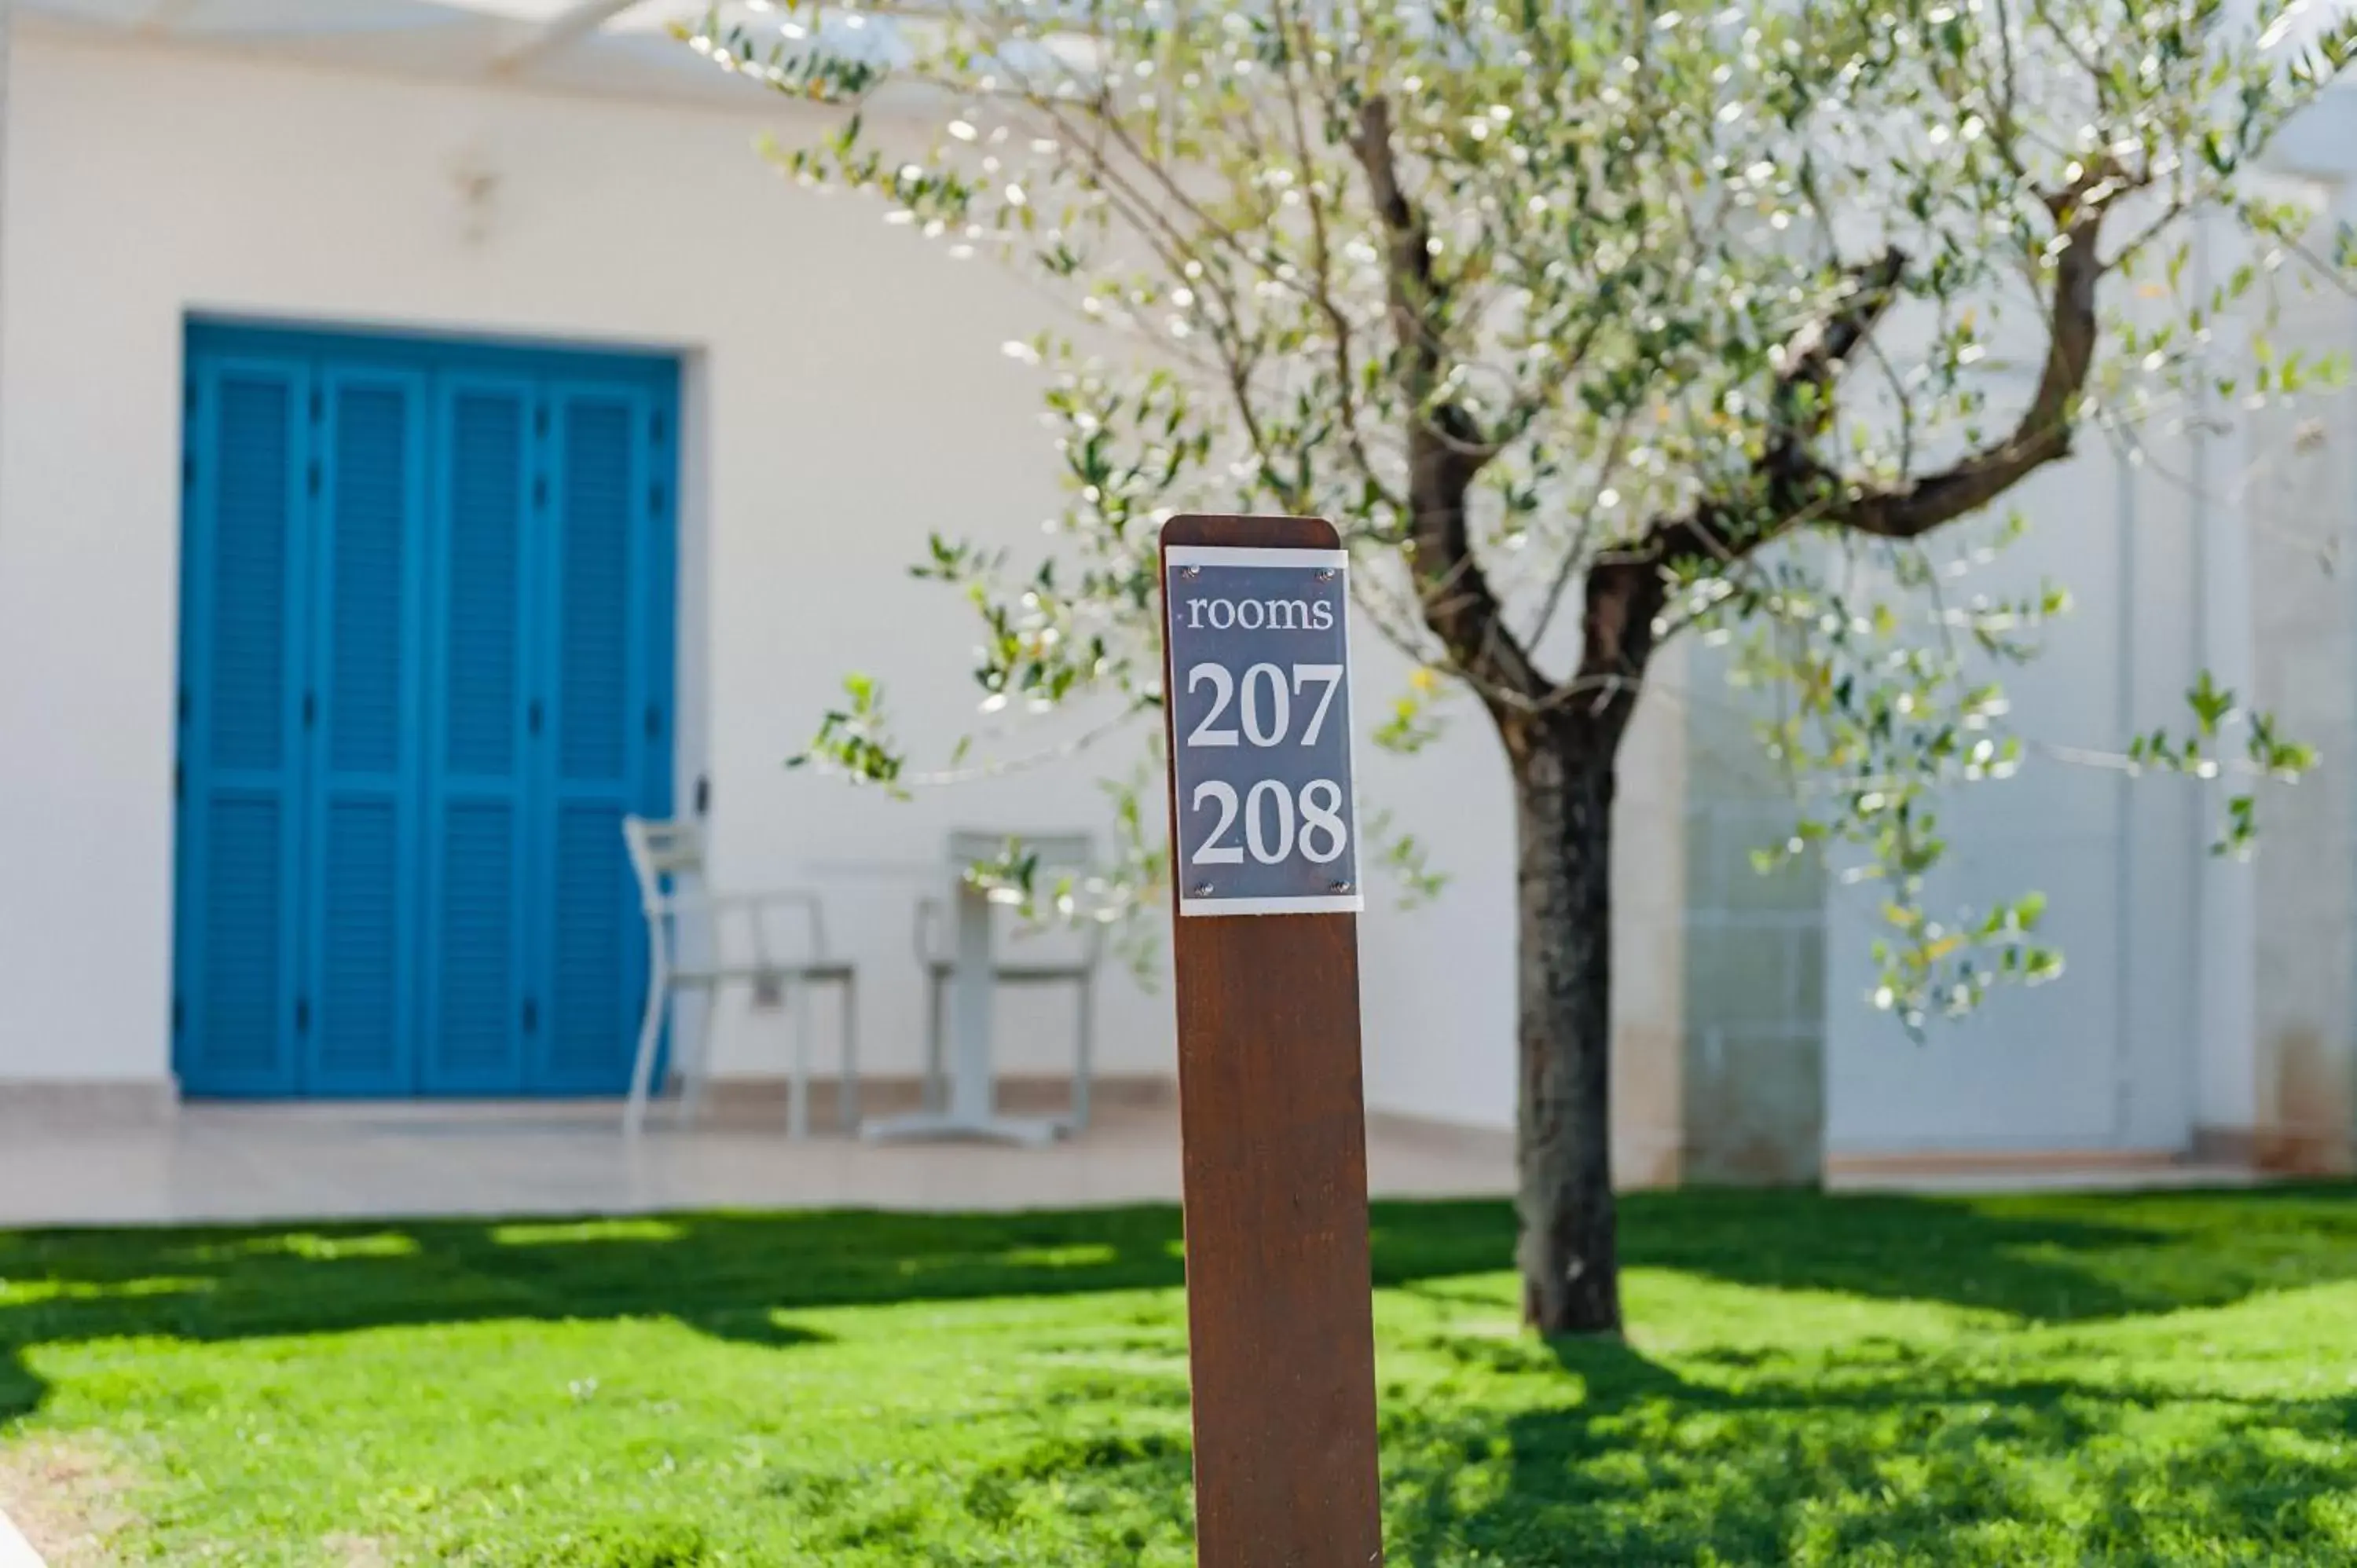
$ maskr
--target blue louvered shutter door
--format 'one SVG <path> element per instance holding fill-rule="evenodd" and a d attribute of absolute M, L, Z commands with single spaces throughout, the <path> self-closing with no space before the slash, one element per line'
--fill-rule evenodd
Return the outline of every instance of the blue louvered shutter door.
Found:
<path fill-rule="evenodd" d="M 313 715 L 307 727 L 311 775 L 307 934 L 310 998 L 304 1091 L 320 1095 L 406 1094 L 414 1088 L 414 1010 L 420 830 L 416 797 L 421 764 L 418 730 L 425 442 L 424 380 L 413 371 L 329 363 L 323 372 L 317 439 L 319 467 L 312 645 Z"/>
<path fill-rule="evenodd" d="M 308 459 L 309 372 L 298 359 L 205 357 L 193 360 L 187 469 L 175 1017 L 175 1062 L 188 1094 L 261 1095 L 289 1093 L 296 1086 L 302 778 L 300 639 L 306 608 L 303 511 Z"/>
<path fill-rule="evenodd" d="M 425 1084 L 430 1093 L 516 1093 L 525 1089 L 522 1023 L 531 930 L 528 893 L 529 628 L 532 623 L 532 508 L 536 478 L 533 433 L 537 400 L 528 380 L 452 374 L 439 379 L 436 395 L 436 445 L 440 456 L 430 532 L 429 744 Z"/>
<path fill-rule="evenodd" d="M 648 649 L 659 639 L 645 590 L 654 564 L 648 519 L 658 502 L 649 450 L 651 399 L 638 389 L 556 382 L 550 388 L 554 417 L 548 457 L 552 478 L 550 634 L 541 640 L 550 721 L 539 749 L 548 803 L 539 863 L 547 923 L 538 969 L 546 987 L 528 1044 L 535 1089 L 552 1092 L 611 1092 L 625 1084 L 646 979 L 645 939 L 619 828 L 626 812 L 650 809 L 645 779 L 652 711 Z"/>

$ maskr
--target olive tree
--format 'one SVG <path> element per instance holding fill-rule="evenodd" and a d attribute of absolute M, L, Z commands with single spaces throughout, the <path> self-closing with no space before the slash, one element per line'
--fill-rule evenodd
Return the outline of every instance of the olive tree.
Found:
<path fill-rule="evenodd" d="M 862 190 L 957 258 L 989 251 L 1041 283 L 1051 328 L 1007 350 L 1043 366 L 1070 502 L 1037 564 L 938 537 L 919 572 L 961 586 L 982 618 L 985 708 L 1096 706 L 1158 744 L 1157 525 L 1182 508 L 1325 515 L 1353 551 L 1358 614 L 1418 668 L 1376 738 L 1404 750 L 1445 742 L 1441 697 L 1466 693 L 1501 742 L 1516 802 L 1520 1260 L 1528 1320 L 1544 1332 L 1618 1330 L 1620 1310 L 1609 1141 L 1610 858 L 1617 755 L 1657 653 L 1673 636 L 1711 627 L 1737 639 L 1769 747 L 1803 787 L 1786 854 L 1835 852 L 1888 886 L 1878 1002 L 1911 1027 L 2060 964 L 2037 940 L 2038 898 L 1934 918 L 1923 881 L 1943 853 L 1934 792 L 2018 765 L 1994 668 L 2026 655 L 2063 594 L 1960 597 L 1939 542 L 2101 432 L 2123 442 L 2249 396 L 2290 392 L 2326 366 L 2267 350 L 2233 375 L 2206 349 L 2219 323 L 2259 320 L 2285 263 L 2345 265 L 2309 239 L 2308 215 L 2270 200 L 2255 162 L 2272 134 L 2357 57 L 2357 27 L 2301 27 L 2280 0 L 2244 16 L 2219 0 L 1824 0 L 1686 12 L 1648 0 L 967 0 L 867 17 L 805 5 L 713 16 L 689 40 L 720 65 L 850 112 L 771 156 L 803 183 Z M 2144 767 L 2292 773 L 2306 754 L 2203 681 L 2183 734 L 2088 738 Z M 813 754 L 868 780 L 909 781 L 876 689 L 856 679 Z M 2201 224 L 2233 229 L 2249 263 L 2209 278 L 2189 264 Z M 1117 789 L 1146 876 L 1164 874 L 1148 794 Z M 2226 842 L 2248 837 L 2251 797 L 2235 795 Z M 1412 839 L 1388 854 L 1424 875 Z"/>

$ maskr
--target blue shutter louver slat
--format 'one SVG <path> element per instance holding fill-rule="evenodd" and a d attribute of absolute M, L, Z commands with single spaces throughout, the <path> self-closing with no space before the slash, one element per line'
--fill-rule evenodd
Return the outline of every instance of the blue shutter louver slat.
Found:
<path fill-rule="evenodd" d="M 400 883 L 405 873 L 399 814 L 391 801 L 347 801 L 328 806 L 324 834 L 316 1061 L 318 1079 L 349 1090 L 353 1079 L 394 1079 L 402 1051 L 405 1021 L 398 955 L 403 943 Z"/>
<path fill-rule="evenodd" d="M 339 399 L 335 450 L 337 484 L 333 510 L 333 632 L 331 764 L 339 771 L 383 773 L 397 769 L 401 757 L 406 609 L 404 562 L 412 507 L 409 489 L 406 399 L 395 391 L 372 387 L 345 392 Z"/>
<path fill-rule="evenodd" d="M 282 381 L 240 378 L 223 386 L 216 462 L 218 479 L 212 534 L 210 675 L 212 691 L 211 759 L 217 768 L 277 770 L 286 766 L 283 695 L 289 670 L 287 580 L 292 542 L 286 475 L 292 457 L 291 388 Z"/>
<path fill-rule="evenodd" d="M 287 1051 L 281 1003 L 288 973 L 281 930 L 287 871 L 282 854 L 286 807 L 283 800 L 222 792 L 206 803 L 204 831 L 210 863 L 202 909 L 204 958 L 199 1023 L 202 1054 L 189 1076 L 218 1074 L 274 1074 Z"/>
<path fill-rule="evenodd" d="M 520 1049 L 513 1027 L 519 977 L 516 960 L 519 812 L 506 802 L 471 801 L 448 807 L 445 815 L 438 937 L 445 958 L 434 1038 L 436 1066 L 457 1082 L 471 1079 L 514 1090 L 522 1088 Z"/>
<path fill-rule="evenodd" d="M 505 775 L 515 767 L 518 737 L 514 721 L 519 681 L 522 518 L 518 503 L 524 468 L 522 398 L 470 392 L 452 402 L 447 580 L 447 660 L 442 689 L 447 729 L 446 766 L 461 774 Z"/>
<path fill-rule="evenodd" d="M 600 803 L 561 805 L 555 830 L 554 929 L 547 1056 L 554 1075 L 567 1080 L 609 1079 L 619 1050 L 624 1016 L 620 1004 L 629 928 L 623 894 L 629 874 L 620 832 L 621 808 Z"/>
<path fill-rule="evenodd" d="M 551 832 L 553 923 L 547 961 L 547 1038 L 537 1047 L 550 1082 L 569 1085 L 612 1080 L 624 1069 L 640 984 L 643 939 L 620 841 L 620 819 L 640 804 L 635 766 L 645 744 L 637 686 L 642 680 L 644 630 L 634 607 L 635 567 L 647 529 L 637 503 L 648 462 L 642 404 L 577 385 L 558 395 L 554 452 L 557 618 L 553 660 L 555 730 L 550 765 L 557 818 Z"/>
<path fill-rule="evenodd" d="M 412 952 L 418 866 L 414 803 L 418 778 L 412 715 L 417 651 L 416 519 L 422 502 L 423 381 L 417 377 L 330 362 L 313 409 L 326 429 L 319 540 L 321 614 L 313 639 L 323 678 L 316 719 L 311 910 L 307 915 L 314 1028 L 306 1050 L 306 1088 L 319 1094 L 402 1093 L 413 1088 Z"/>
<path fill-rule="evenodd" d="M 184 713 L 178 793 L 178 923 L 175 989 L 185 1027 L 174 1044 L 176 1068 L 186 1084 L 254 1092 L 282 1091 L 293 1083 L 300 767 L 290 710 L 299 670 L 297 580 L 303 566 L 293 476 L 304 455 L 298 412 L 305 376 L 299 362 L 242 359 L 204 368 L 210 389 L 189 436 L 188 553 L 184 570 L 182 663 L 205 697 Z M 209 455 L 201 467 L 194 460 L 199 440 Z"/>
<path fill-rule="evenodd" d="M 529 609 L 525 520 L 530 482 L 529 382 L 447 381 L 438 393 L 444 469 L 435 501 L 438 760 L 434 782 L 432 971 L 427 1085 L 444 1090 L 515 1093 L 527 1088 L 519 1016 L 529 940 L 525 836 L 528 816 L 524 714 Z"/>
<path fill-rule="evenodd" d="M 565 779 L 610 781 L 625 777 L 629 744 L 627 695 L 632 660 L 630 571 L 632 522 L 629 503 L 632 424 L 627 403 L 583 402 L 567 408 L 561 461 L 564 510 L 560 664 L 563 684 L 561 771 Z"/>

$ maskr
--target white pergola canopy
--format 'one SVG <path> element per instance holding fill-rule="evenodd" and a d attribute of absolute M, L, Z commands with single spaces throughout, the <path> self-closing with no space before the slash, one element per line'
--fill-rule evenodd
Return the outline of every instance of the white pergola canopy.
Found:
<path fill-rule="evenodd" d="M 748 102 L 759 96 L 756 86 L 716 70 L 675 40 L 673 27 L 700 22 L 711 13 L 710 0 L 0 0 L 0 13 L 84 32 L 358 69 L 457 80 L 511 81 L 522 84 L 623 95 Z M 731 0 L 721 7 L 726 20 L 783 28 L 787 14 L 763 0 Z M 862 30 L 888 48 L 891 23 L 870 16 Z"/>
<path fill-rule="evenodd" d="M 812 21 L 812 6 L 796 16 L 777 0 L 0 0 L 0 21 L 13 16 L 86 32 L 416 76 L 489 81 L 630 96 L 747 102 L 759 98 L 759 83 L 718 70 L 677 41 L 674 27 L 699 26 L 717 9 L 723 22 L 795 39 Z M 883 5 L 856 16 L 827 6 L 821 31 L 832 48 L 888 63 L 904 55 L 908 40 L 925 29 L 923 0 L 913 5 Z M 2357 5 L 2357 0 L 2320 0 L 2287 17 L 2281 43 L 2296 46 Z M 2357 98 L 2357 82 L 2330 92 L 2335 113 L 2311 116 L 2301 144 L 2317 140 L 2317 120 L 2345 127 Z M 1086 46 L 1055 49 L 1065 65 L 1085 70 Z M 2230 10 L 2245 13 L 2255 0 L 2232 0 Z M 1052 0 L 1035 14 L 1050 16 L 1058 9 Z"/>

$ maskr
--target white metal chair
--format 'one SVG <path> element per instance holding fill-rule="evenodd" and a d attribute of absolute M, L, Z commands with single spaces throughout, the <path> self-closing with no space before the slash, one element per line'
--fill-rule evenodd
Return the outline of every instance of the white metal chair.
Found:
<path fill-rule="evenodd" d="M 1071 1113 L 1064 1125 L 1067 1132 L 1084 1131 L 1089 1120 L 1093 1043 L 1093 993 L 1104 941 L 1104 927 L 1093 919 L 1082 921 L 1078 936 L 1064 943 L 1067 956 L 1026 962 L 992 961 L 993 985 L 1024 988 L 1071 985 L 1076 996 L 1076 1033 Z M 956 969 L 954 959 L 942 955 L 937 945 L 942 904 L 928 898 L 918 906 L 915 944 L 928 985 L 927 1064 L 923 1087 L 926 1109 L 937 1112 L 946 1110 L 945 1037 L 945 996 Z M 1015 837 L 1042 872 L 1084 871 L 1093 861 L 1093 846 L 1088 834 L 1013 835 L 961 831 L 951 834 L 951 859 L 959 867 L 987 862 L 1001 854 L 1009 837 Z"/>
<path fill-rule="evenodd" d="M 789 1103 L 789 1136 L 801 1140 L 810 1133 L 810 992 L 820 983 L 842 987 L 840 1119 L 846 1131 L 859 1126 L 856 967 L 827 957 L 823 908 L 817 895 L 802 889 L 726 895 L 705 886 L 705 848 L 702 823 L 692 820 L 657 822 L 632 816 L 624 819 L 623 831 L 648 923 L 651 955 L 650 987 L 625 1115 L 625 1133 L 634 1139 L 643 1128 L 655 1056 L 676 995 L 699 991 L 705 1000 L 692 1045 L 674 1053 L 685 1116 L 700 1105 L 713 1014 L 722 987 L 733 983 L 791 992 L 794 1004 L 794 1046 Z M 799 958 L 773 947 L 768 915 L 798 909 L 807 922 L 807 945 Z M 750 938 L 750 961 L 731 961 L 724 943 L 726 919 L 738 914 Z M 691 918 L 704 923 L 705 958 L 692 961 L 683 954 L 683 926 Z"/>

